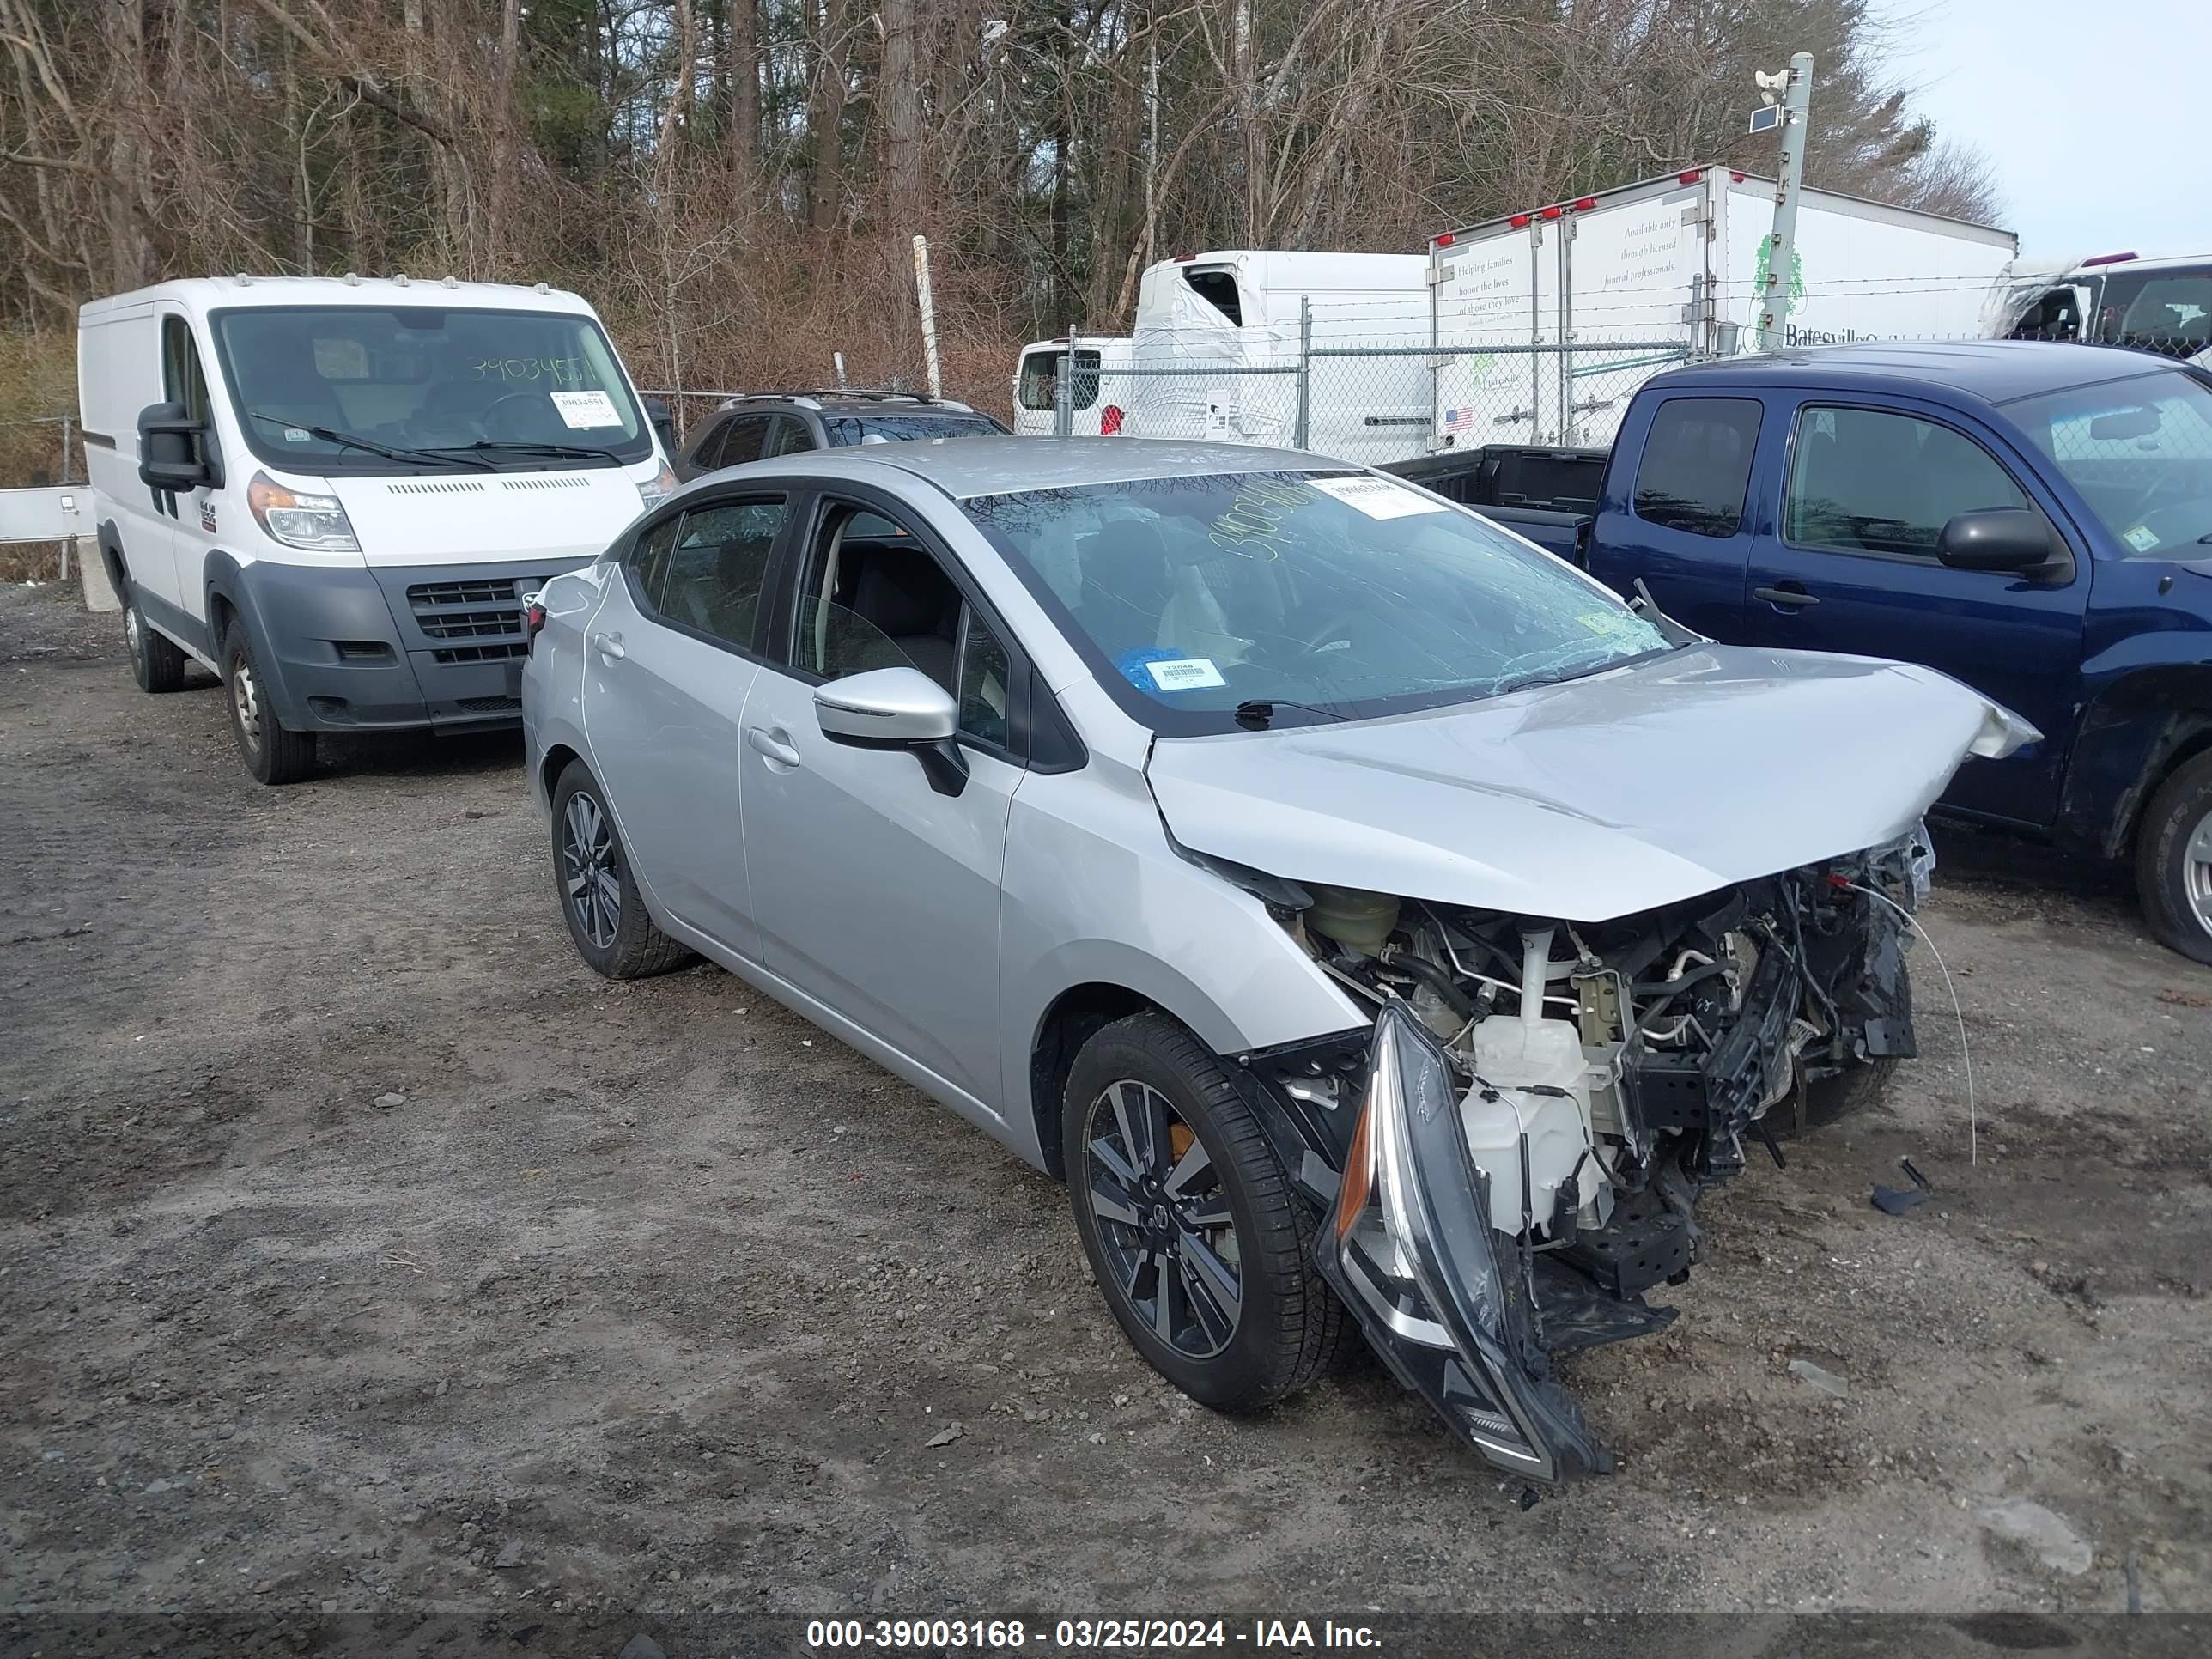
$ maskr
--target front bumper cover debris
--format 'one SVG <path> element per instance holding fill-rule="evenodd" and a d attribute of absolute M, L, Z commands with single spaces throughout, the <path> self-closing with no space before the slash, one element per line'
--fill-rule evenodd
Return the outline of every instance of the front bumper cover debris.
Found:
<path fill-rule="evenodd" d="M 1613 1462 L 1585 1427 L 1579 1407 L 1550 1376 L 1549 1358 L 1534 1337 L 1533 1263 L 1519 1255 L 1501 1261 L 1491 1224 L 1487 1180 L 1468 1153 L 1450 1065 L 1434 1037 L 1401 1002 L 1385 1005 L 1376 1022 L 1364 1097 L 1336 1200 L 1316 1246 L 1318 1266 L 1399 1379 L 1425 1397 L 1453 1429 L 1500 1468 L 1548 1481 L 1609 1472 Z"/>

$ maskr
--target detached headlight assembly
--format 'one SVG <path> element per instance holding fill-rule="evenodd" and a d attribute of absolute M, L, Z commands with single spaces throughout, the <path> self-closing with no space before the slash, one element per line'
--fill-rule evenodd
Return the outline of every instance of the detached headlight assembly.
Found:
<path fill-rule="evenodd" d="M 359 544 L 342 503 L 336 496 L 295 491 L 273 481 L 265 473 L 257 472 L 249 483 L 246 499 L 253 518 L 269 538 L 286 546 L 319 551 L 359 552 Z"/>
<path fill-rule="evenodd" d="M 663 462 L 656 477 L 652 481 L 638 481 L 635 485 L 644 510 L 649 511 L 670 496 L 678 486 L 678 482 L 669 464 Z"/>
<path fill-rule="evenodd" d="M 1455 1431 L 1501 1468 L 1549 1480 L 1610 1469 L 1612 1458 L 1595 1443 L 1565 1391 L 1528 1367 L 1544 1364 L 1528 1335 L 1527 1297 L 1519 1279 L 1502 1273 L 1489 1222 L 1487 1181 L 1469 1158 L 1450 1064 L 1429 1032 L 1401 1002 L 1392 1001 L 1376 1018 L 1366 1093 L 1334 1206 L 1316 1248 L 1318 1265 L 1402 1382 L 1422 1395 Z"/>

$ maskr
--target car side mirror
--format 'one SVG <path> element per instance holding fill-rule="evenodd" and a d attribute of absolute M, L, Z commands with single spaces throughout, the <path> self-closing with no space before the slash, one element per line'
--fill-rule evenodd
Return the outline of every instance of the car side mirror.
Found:
<path fill-rule="evenodd" d="M 955 739 L 958 721 L 957 704 L 948 692 L 915 667 L 896 666 L 864 672 L 826 683 L 816 690 L 813 700 L 819 727 L 829 740 L 856 747 L 908 750 L 920 760 L 933 789 L 941 794 L 957 795 L 964 789 L 969 766 Z"/>
<path fill-rule="evenodd" d="M 2072 556 L 2063 540 L 2040 514 L 2029 508 L 2009 507 L 1974 510 L 1953 515 L 1938 536 L 1937 557 L 1943 565 L 1957 569 L 2017 574 L 2052 586 L 2070 578 L 2073 569 Z"/>
<path fill-rule="evenodd" d="M 171 402 L 149 404 L 138 416 L 140 479 L 148 488 L 165 491 L 183 491 L 221 482 L 213 466 L 203 457 L 206 423 L 191 416 L 182 404 Z"/>
<path fill-rule="evenodd" d="M 665 453 L 672 459 L 679 453 L 679 444 L 672 414 L 669 405 L 663 398 L 647 396 L 642 402 L 648 423 L 659 439 Z"/>

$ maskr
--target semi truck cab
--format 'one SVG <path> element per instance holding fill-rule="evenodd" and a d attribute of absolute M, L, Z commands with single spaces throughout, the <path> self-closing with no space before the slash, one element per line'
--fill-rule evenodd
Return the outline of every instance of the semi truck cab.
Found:
<path fill-rule="evenodd" d="M 225 682 L 234 734 L 248 770 L 264 783 L 289 783 L 313 770 L 316 735 L 327 732 L 485 729 L 517 722 L 526 600 L 550 576 L 588 562 L 675 483 L 646 410 L 592 308 L 580 296 L 546 287 L 405 279 L 238 277 L 177 281 L 87 304 L 79 313 L 79 395 L 100 550 L 123 605 L 135 676 L 149 693 L 179 690 L 189 660 L 201 662 Z"/>

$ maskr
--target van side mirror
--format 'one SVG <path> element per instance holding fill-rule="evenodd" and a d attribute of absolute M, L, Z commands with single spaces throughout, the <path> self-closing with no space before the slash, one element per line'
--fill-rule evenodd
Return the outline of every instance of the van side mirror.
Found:
<path fill-rule="evenodd" d="M 665 454 L 672 459 L 679 453 L 679 443 L 671 408 L 664 399 L 657 397 L 646 397 L 643 401 L 644 410 L 648 422 L 660 441 Z"/>
<path fill-rule="evenodd" d="M 2020 574 L 2049 586 L 2062 583 L 2073 574 L 2072 556 L 2064 542 L 2039 514 L 2027 508 L 2011 507 L 1969 511 L 1954 515 L 1940 532 L 1936 551 L 1940 562 L 1952 568 Z"/>
<path fill-rule="evenodd" d="M 138 416 L 139 455 L 138 474 L 143 484 L 160 491 L 185 491 L 204 485 L 220 485 L 221 477 L 206 450 L 206 422 L 192 417 L 180 402 L 149 404 Z"/>

